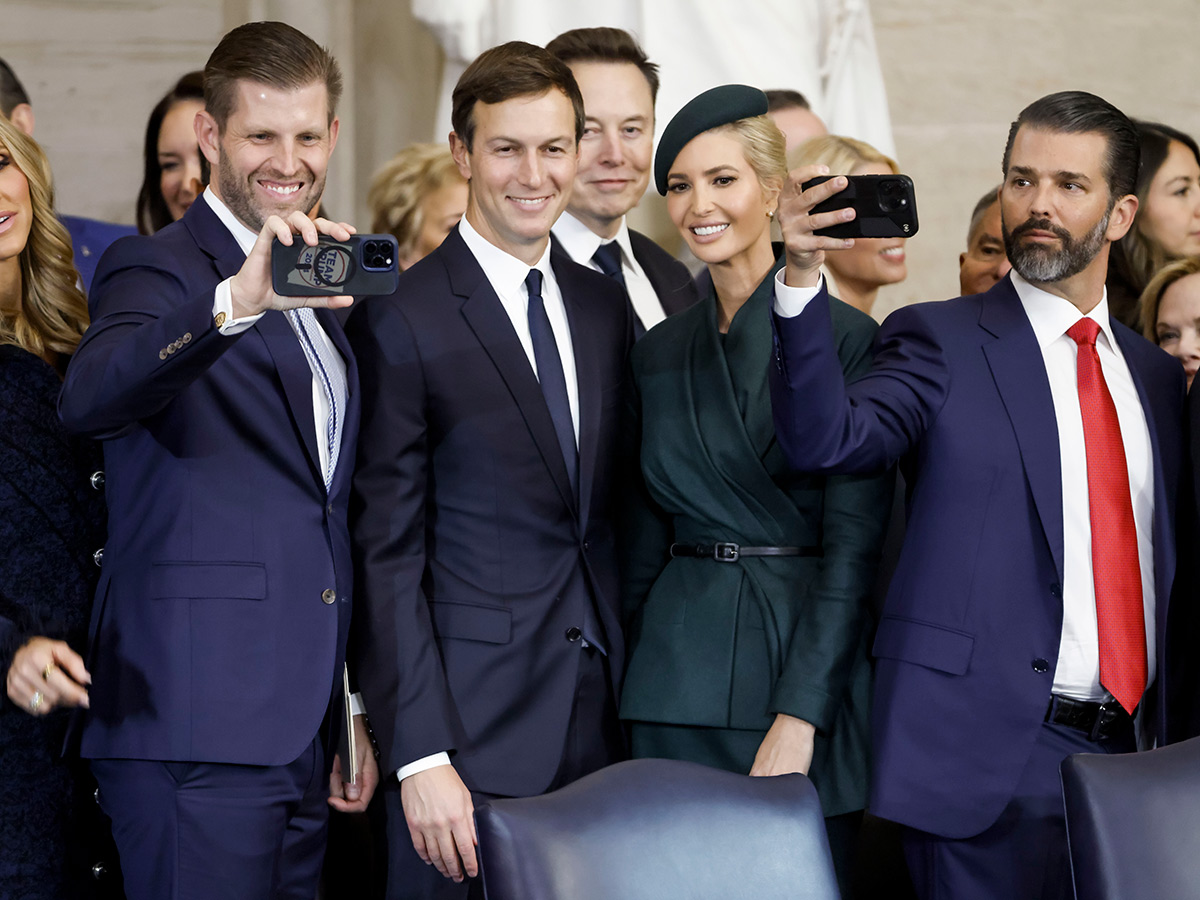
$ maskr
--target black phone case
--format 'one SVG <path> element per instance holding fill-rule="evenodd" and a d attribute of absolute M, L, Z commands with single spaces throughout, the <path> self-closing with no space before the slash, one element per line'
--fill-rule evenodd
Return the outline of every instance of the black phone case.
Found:
<path fill-rule="evenodd" d="M 279 295 L 306 297 L 316 296 L 347 295 L 358 297 L 391 294 L 396 290 L 399 274 L 397 241 L 392 235 L 384 234 L 351 235 L 350 241 L 340 242 L 322 234 L 316 246 L 309 246 L 296 234 L 291 246 L 284 245 L 276 238 L 272 246 L 272 278 L 274 291 Z"/>
<path fill-rule="evenodd" d="M 848 184 L 845 189 L 815 206 L 811 211 L 813 215 L 853 206 L 857 214 L 854 220 L 817 230 L 814 234 L 842 239 L 911 237 L 918 232 L 918 223 L 914 187 L 910 177 L 903 175 L 862 175 L 848 177 Z M 802 184 L 804 191 L 835 176 L 819 176 Z"/>

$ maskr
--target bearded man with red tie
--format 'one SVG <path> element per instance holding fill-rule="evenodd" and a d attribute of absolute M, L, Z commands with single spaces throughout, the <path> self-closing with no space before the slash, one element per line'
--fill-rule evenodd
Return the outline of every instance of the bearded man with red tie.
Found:
<path fill-rule="evenodd" d="M 852 217 L 847 210 L 810 216 L 811 208 L 846 185 L 842 177 L 802 191 L 813 170 L 795 172 L 779 204 L 789 263 L 777 282 L 774 321 L 777 339 L 772 388 L 778 438 L 798 469 L 823 471 L 872 471 L 900 459 L 908 486 L 908 528 L 873 649 L 878 662 L 873 731 L 873 812 L 904 824 L 906 857 L 921 898 L 1072 898 L 1058 764 L 1071 752 L 1127 752 L 1163 739 L 1166 733 L 1167 606 L 1175 570 L 1175 502 L 1183 450 L 1184 379 L 1166 355 L 1109 317 L 1104 281 L 1110 244 L 1126 233 L 1136 213 L 1137 140 L 1130 120 L 1100 97 L 1063 91 L 1027 106 L 1009 132 L 1000 197 L 1004 238 L 1013 272 L 985 294 L 900 309 L 882 326 L 873 371 L 852 385 L 844 386 L 830 334 L 826 293 L 818 272 L 824 251 L 848 245 L 813 231 Z"/>

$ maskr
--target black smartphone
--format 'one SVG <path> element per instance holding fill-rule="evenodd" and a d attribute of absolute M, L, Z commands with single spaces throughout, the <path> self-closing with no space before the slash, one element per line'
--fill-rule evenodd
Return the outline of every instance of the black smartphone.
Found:
<path fill-rule="evenodd" d="M 914 187 L 911 179 L 904 175 L 849 175 L 847 188 L 813 207 L 811 215 L 851 207 L 856 210 L 856 218 L 851 221 L 816 230 L 815 234 L 843 239 L 852 238 L 878 238 L 911 237 L 918 232 L 918 223 Z M 804 183 L 801 189 L 806 190 L 835 176 L 819 176 Z"/>
<path fill-rule="evenodd" d="M 309 246 L 297 234 L 291 246 L 284 245 L 276 237 L 272 247 L 272 279 L 275 293 L 286 296 L 314 296 L 347 295 L 358 297 L 391 294 L 396 290 L 399 273 L 397 240 L 390 234 L 352 235 L 348 241 L 340 242 L 322 234 L 316 246 Z"/>

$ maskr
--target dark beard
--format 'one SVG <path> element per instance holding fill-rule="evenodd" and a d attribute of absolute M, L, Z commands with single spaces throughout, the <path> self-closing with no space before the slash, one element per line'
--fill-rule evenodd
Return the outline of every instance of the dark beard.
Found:
<path fill-rule="evenodd" d="M 318 203 L 324 187 L 324 179 L 319 183 L 313 183 L 305 192 L 297 192 L 298 204 L 290 209 L 274 210 L 264 215 L 264 211 L 254 202 L 251 186 L 247 179 L 237 174 L 222 145 L 220 149 L 220 153 L 217 177 L 221 199 L 234 215 L 244 224 L 253 231 L 258 232 L 262 230 L 266 218 L 271 214 L 288 215 L 291 211 L 300 210 L 307 215 Z"/>
<path fill-rule="evenodd" d="M 1036 284 L 1062 281 L 1083 271 L 1095 258 L 1103 247 L 1110 216 L 1111 208 L 1090 232 L 1078 239 L 1073 238 L 1067 230 L 1044 219 L 1029 219 L 1011 231 L 1002 223 L 1003 240 L 1008 258 L 1012 266 L 1026 281 Z M 1019 237 L 1033 230 L 1048 231 L 1056 235 L 1061 241 L 1061 250 L 1039 244 L 1024 244 L 1019 242 Z"/>

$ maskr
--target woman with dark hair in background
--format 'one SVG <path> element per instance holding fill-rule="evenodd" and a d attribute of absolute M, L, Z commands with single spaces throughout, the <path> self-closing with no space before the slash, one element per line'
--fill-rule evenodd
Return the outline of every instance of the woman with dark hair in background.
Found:
<path fill-rule="evenodd" d="M 1111 246 L 1106 284 L 1110 313 L 1128 326 L 1137 329 L 1139 321 L 1138 299 L 1156 273 L 1168 263 L 1184 257 L 1200 254 L 1200 149 L 1193 138 L 1171 127 L 1158 123 L 1135 121 L 1139 136 L 1141 159 L 1134 190 L 1139 204 L 1133 225 L 1122 239 Z"/>
<path fill-rule="evenodd" d="M 0 895 L 24 898 L 80 898 L 119 888 L 119 878 L 102 879 L 103 867 L 115 870 L 115 863 L 99 863 L 93 848 L 106 832 L 91 794 L 95 787 L 80 762 L 60 759 L 69 708 L 87 704 L 89 677 L 79 652 L 84 647 L 103 540 L 104 512 L 99 444 L 67 436 L 57 416 L 56 402 L 66 364 L 87 326 L 87 306 L 72 265 L 69 235 L 55 217 L 49 165 L 37 144 L 0 116 L 0 540 L 7 552 L 0 554 L 0 671 L 5 672 L 6 698 L 0 704 Z"/>
<path fill-rule="evenodd" d="M 183 76 L 152 110 L 147 126 L 144 144 L 144 175 L 137 202 L 137 223 L 140 234 L 151 234 L 181 218 L 191 204 L 199 195 L 207 180 L 201 170 L 202 163 L 193 123 L 197 112 L 204 108 L 202 72 L 194 71 Z"/>
<path fill-rule="evenodd" d="M 684 759 L 753 776 L 806 772 L 820 792 L 840 882 L 846 892 L 859 822 L 867 799 L 869 593 L 890 506 L 892 477 L 819 477 L 790 470 L 775 439 L 767 377 L 771 359 L 770 305 L 775 274 L 782 265 L 770 240 L 770 223 L 786 173 L 783 135 L 767 116 L 767 98 L 755 88 L 731 84 L 701 94 L 679 112 L 663 133 L 654 168 L 657 190 L 667 196 L 668 212 L 692 252 L 707 264 L 711 282 L 706 299 L 652 328 L 631 351 L 634 392 L 631 434 L 639 443 L 633 507 L 622 530 L 629 659 L 619 714 L 630 724 L 633 756 Z M 848 379 L 868 370 L 876 325 L 866 314 L 834 300 L 833 314 L 840 359 Z"/>

